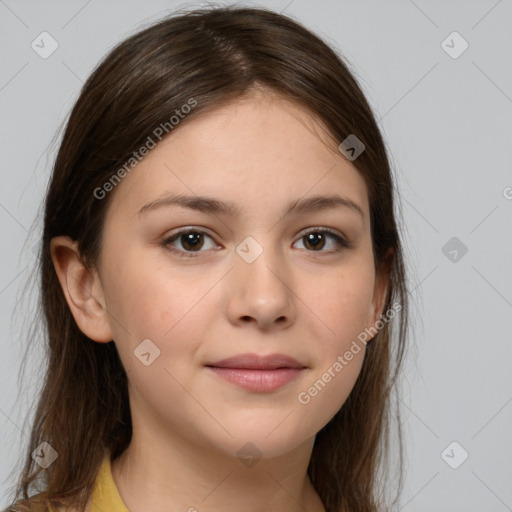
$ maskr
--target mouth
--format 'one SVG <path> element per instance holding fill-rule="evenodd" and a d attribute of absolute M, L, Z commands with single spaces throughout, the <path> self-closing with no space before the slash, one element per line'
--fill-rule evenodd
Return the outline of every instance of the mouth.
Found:
<path fill-rule="evenodd" d="M 283 354 L 273 354 L 266 356 L 260 356 L 256 354 L 243 354 L 239 355 L 204 365 L 211 371 L 224 380 L 247 390 L 255 392 L 268 392 L 273 391 L 287 384 L 297 378 L 307 367 L 291 357 Z"/>

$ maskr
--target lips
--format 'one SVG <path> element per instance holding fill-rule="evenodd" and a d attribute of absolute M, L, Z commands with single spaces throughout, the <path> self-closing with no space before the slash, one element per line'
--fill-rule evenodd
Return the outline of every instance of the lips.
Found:
<path fill-rule="evenodd" d="M 306 367 L 293 358 L 283 354 L 273 354 L 265 356 L 261 356 L 256 354 L 242 354 L 208 364 L 206 366 L 221 368 L 243 369 L 254 370 L 274 370 L 282 368 L 302 369 Z"/>
<path fill-rule="evenodd" d="M 209 364 L 205 365 L 212 372 L 223 380 L 246 390 L 259 393 L 270 392 L 284 386 L 297 378 L 307 367 L 291 357 L 283 354 L 273 354 L 266 356 L 262 356 L 255 354 L 242 354 Z"/>

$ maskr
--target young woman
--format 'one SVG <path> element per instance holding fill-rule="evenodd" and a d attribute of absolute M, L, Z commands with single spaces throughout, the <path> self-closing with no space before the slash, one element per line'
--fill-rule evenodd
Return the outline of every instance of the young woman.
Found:
<path fill-rule="evenodd" d="M 229 7 L 178 13 L 142 30 L 114 48 L 88 78 L 69 117 L 46 196 L 41 266 L 41 299 L 45 317 L 49 363 L 35 416 L 25 466 L 10 510 L 141 511 L 245 511 L 372 512 L 390 509 L 393 478 L 388 466 L 392 395 L 404 353 L 408 325 L 406 272 L 394 208 L 396 192 L 383 140 L 367 101 L 345 63 L 326 44 L 294 20 L 267 10 Z"/>

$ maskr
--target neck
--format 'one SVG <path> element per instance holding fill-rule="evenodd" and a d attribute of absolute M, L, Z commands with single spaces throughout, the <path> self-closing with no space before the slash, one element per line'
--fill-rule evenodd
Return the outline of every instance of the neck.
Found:
<path fill-rule="evenodd" d="M 135 424 L 131 442 L 121 456 L 112 461 L 112 475 L 122 499 L 131 512 L 181 510 L 189 512 L 201 512 L 205 510 L 212 512 L 226 512 L 243 510 L 249 512 L 276 512 L 284 510 L 288 512 L 326 512 L 307 475 L 307 469 L 312 449 L 312 440 L 308 440 L 289 453 L 272 459 L 242 458 L 235 457 L 210 447 L 200 447 L 186 439 L 173 435 L 170 439 L 168 432 L 165 442 L 155 442 L 154 430 L 151 436 L 145 434 L 143 429 L 137 429 Z"/>

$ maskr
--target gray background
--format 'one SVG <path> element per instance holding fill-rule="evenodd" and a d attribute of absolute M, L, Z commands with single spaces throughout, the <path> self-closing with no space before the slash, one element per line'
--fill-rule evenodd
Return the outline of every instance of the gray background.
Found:
<path fill-rule="evenodd" d="M 510 370 L 512 347 L 509 323 L 512 319 L 512 153 L 512 0 L 451 1 L 333 1 L 279 0 L 244 4 L 265 6 L 294 16 L 337 48 L 352 65 L 378 118 L 399 183 L 407 257 L 411 278 L 414 333 L 404 375 L 403 409 L 407 450 L 406 484 L 400 507 L 404 512 L 512 511 L 512 374 Z M 43 198 L 55 149 L 50 143 L 72 105 L 86 76 L 113 45 L 138 29 L 142 23 L 156 19 L 178 7 L 202 4 L 165 1 L 30 1 L 0 0 L 0 141 L 0 385 L 0 506 L 4 503 L 28 440 L 29 426 L 22 421 L 40 383 L 42 350 L 36 345 L 26 374 L 32 382 L 22 382 L 25 399 L 16 403 L 19 367 L 26 345 L 19 332 L 31 323 L 30 310 L 22 310 L 11 320 L 22 290 L 28 286 L 27 306 L 34 301 L 34 248 L 42 222 L 37 210 Z M 60 46 L 48 59 L 41 58 L 30 46 L 43 30 L 49 32 Z M 441 44 L 455 30 L 470 44 L 465 52 L 453 59 Z M 461 42 L 452 36 L 447 40 L 451 53 L 461 50 Z M 465 450 L 470 457 L 456 469 L 451 468 L 461 462 Z"/>

